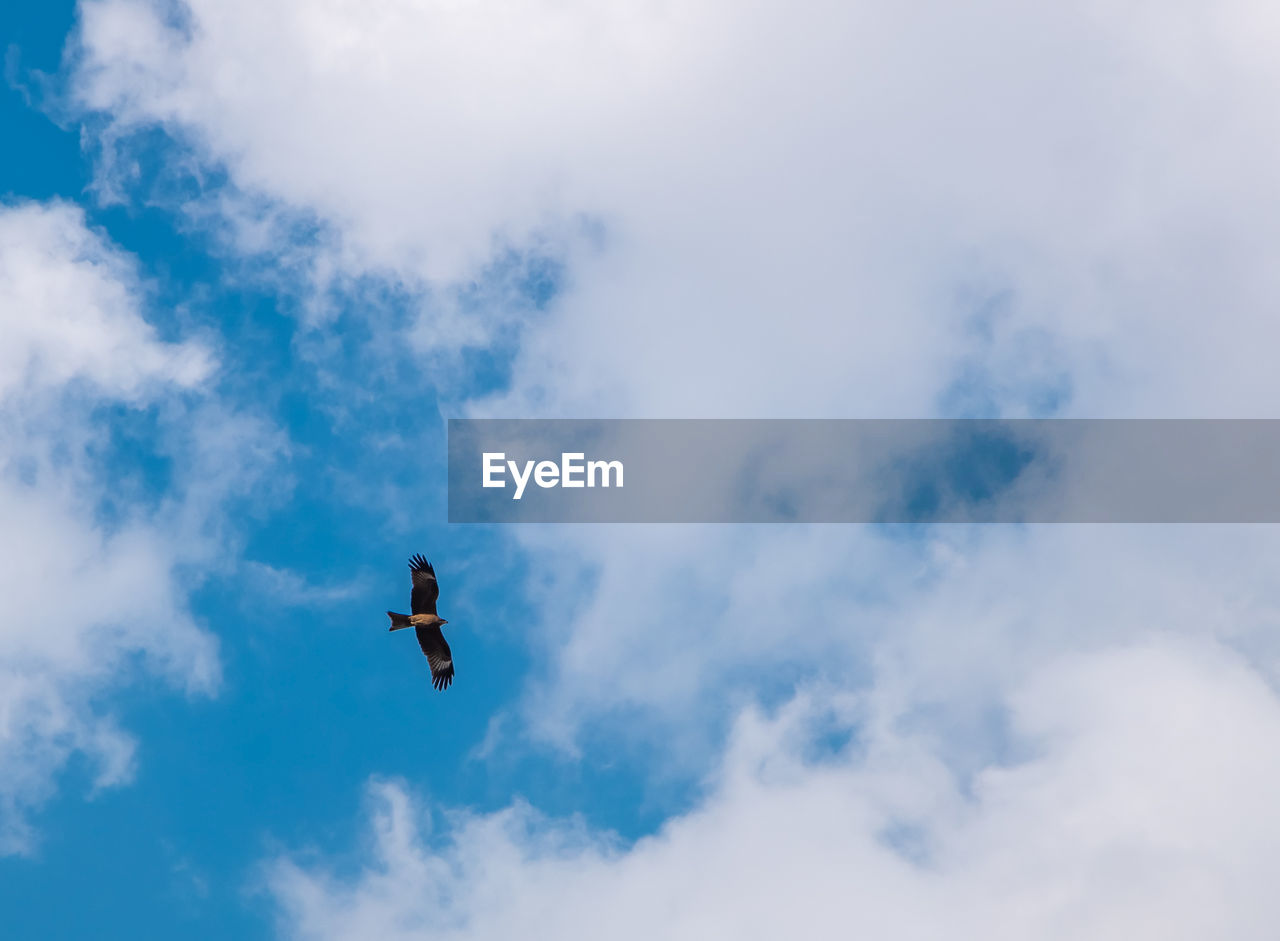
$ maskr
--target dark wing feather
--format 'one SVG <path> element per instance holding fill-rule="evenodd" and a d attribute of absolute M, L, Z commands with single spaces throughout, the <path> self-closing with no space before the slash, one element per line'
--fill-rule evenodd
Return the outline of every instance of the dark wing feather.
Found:
<path fill-rule="evenodd" d="M 454 675 L 454 668 L 450 649 L 438 626 L 426 627 L 418 626 L 416 630 L 416 635 L 421 648 L 428 661 L 432 675 L 432 685 L 437 690 L 445 690 L 450 684 Z"/>
<path fill-rule="evenodd" d="M 411 614 L 437 614 L 436 603 L 439 593 L 438 583 L 432 565 L 420 555 L 414 555 L 409 562 L 412 577 Z"/>

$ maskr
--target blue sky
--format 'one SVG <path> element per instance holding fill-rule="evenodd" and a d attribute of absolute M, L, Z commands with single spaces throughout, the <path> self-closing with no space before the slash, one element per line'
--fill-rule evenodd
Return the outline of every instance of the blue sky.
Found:
<path fill-rule="evenodd" d="M 451 527 L 445 523 L 445 417 L 1273 417 L 1279 124 L 1268 89 L 1280 82 L 1268 7 L 1241 0 L 1206 7 L 974 4 L 588 4 L 519 0 L 492 8 L 389 0 L 372 5 L 285 0 L 88 0 L 5 7 L 0 167 L 0 580 L 0 920 L 13 938 L 509 938 L 638 937 L 983 937 L 1054 937 L 1267 938 L 1274 929 L 1280 725 L 1275 537 L 1269 527 Z M 436 564 L 458 675 L 439 695 L 412 638 L 387 633 L 384 612 L 407 604 L 407 556 L 420 551 Z"/>
<path fill-rule="evenodd" d="M 140 742 L 137 775 L 128 786 L 92 794 L 92 776 L 74 760 L 57 774 L 58 795 L 35 815 L 41 838 L 33 855 L 0 857 L 0 906 L 13 937 L 271 937 L 272 922 L 253 870 L 264 853 L 279 844 L 342 848 L 354 840 L 360 789 L 371 772 L 413 780 L 443 802 L 489 809 L 522 795 L 554 813 L 577 813 L 620 832 L 643 833 L 680 792 L 648 791 L 624 771 L 627 755 L 587 764 L 521 752 L 498 761 L 474 758 L 491 719 L 516 702 L 530 658 L 520 626 L 530 615 L 517 587 L 527 561 L 490 532 L 444 525 L 443 426 L 434 387 L 403 349 L 384 346 L 375 357 L 359 349 L 360 325 L 338 321 L 354 346 L 325 352 L 324 369 L 377 370 L 362 385 L 365 402 L 323 389 L 301 351 L 295 299 L 274 293 L 231 265 L 169 210 L 139 204 L 100 206 L 88 191 L 93 162 L 80 145 L 81 122 L 57 123 L 22 91 L 45 76 L 56 85 L 74 12 L 73 3 L 5 8 L 2 28 L 15 68 L 2 101 L 9 146 L 0 159 L 0 178 L 8 201 L 61 199 L 83 206 L 89 224 L 136 258 L 149 290 L 147 318 L 162 330 L 211 331 L 231 356 L 220 393 L 281 433 L 264 482 L 227 508 L 225 524 L 240 561 L 221 571 L 201 573 L 190 602 L 197 621 L 217 631 L 225 679 L 215 698 L 176 696 L 142 674 L 111 694 L 111 710 Z M 451 636 L 462 682 L 445 697 L 432 692 L 416 643 L 384 632 L 382 609 L 407 605 L 409 553 L 431 553 L 446 589 L 440 605 L 454 624 L 485 623 L 488 630 Z M 112 432 L 106 474 L 142 476 L 140 499 L 159 498 L 169 467 L 151 411 L 106 407 L 97 414 Z M 533 306 L 546 301 L 555 274 L 539 264 L 518 285 Z M 479 388 L 501 377 L 501 351 L 476 353 L 468 368 Z M 390 462 L 369 452 L 368 441 L 384 434 L 401 437 Z M 264 567 L 282 569 L 289 581 L 276 585 Z M 295 594 L 334 591 L 313 604 Z M 80 884 L 74 906 L 59 887 Z"/>

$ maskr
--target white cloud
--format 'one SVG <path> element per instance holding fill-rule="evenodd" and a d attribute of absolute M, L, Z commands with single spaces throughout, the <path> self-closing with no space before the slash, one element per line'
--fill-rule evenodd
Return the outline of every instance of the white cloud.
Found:
<path fill-rule="evenodd" d="M 1116 526 L 945 528 L 927 538 L 889 538 L 863 527 L 592 527 L 570 539 L 557 532 L 520 531 L 540 568 L 534 606 L 551 613 L 532 642 L 548 664 L 530 680 L 524 707 L 527 730 L 572 752 L 581 739 L 644 741 L 667 772 L 702 768 L 720 726 L 759 695 L 776 699 L 804 678 L 817 677 L 842 689 L 869 690 L 939 732 L 951 762 L 980 762 L 997 744 L 987 726 L 991 709 L 1031 671 L 1044 669 L 1061 656 L 1156 638 L 1212 639 L 1240 652 L 1269 680 L 1280 684 L 1280 648 L 1275 641 L 1280 605 L 1271 574 L 1280 562 L 1280 542 L 1270 527 Z M 592 590 L 575 604 L 584 583 Z"/>
<path fill-rule="evenodd" d="M 499 243 L 521 247 L 550 234 L 571 257 L 566 288 L 546 320 L 526 327 L 506 410 L 657 415 L 920 415 L 937 411 L 941 394 L 968 373 L 987 389 L 973 407 L 1024 410 L 1060 388 L 1077 414 L 1264 414 L 1272 371 L 1267 354 L 1275 280 L 1280 122 L 1262 90 L 1278 81 L 1271 7 L 1253 0 L 1200 4 L 888 4 L 572 3 L 520 0 L 480 7 L 446 3 L 275 3 L 197 0 L 173 10 L 141 0 L 93 0 L 83 4 L 75 86 L 81 104 L 109 115 L 114 135 L 159 124 L 187 143 L 201 162 L 226 167 L 236 191 L 318 219 L 334 238 L 317 271 L 391 275 L 416 288 L 475 277 Z M 423 332 L 476 343 L 477 333 L 427 302 Z M 583 215 L 600 222 L 603 248 L 569 237 Z M 232 208 L 232 219 L 260 233 L 260 221 Z"/>
<path fill-rule="evenodd" d="M 562 238 L 567 274 L 547 313 L 523 324 L 510 389 L 469 407 L 482 414 L 664 416 L 904 416 L 954 410 L 1014 414 L 1050 408 L 1077 415 L 1269 415 L 1273 394 L 1276 214 L 1260 208 L 1280 204 L 1280 120 L 1260 90 L 1280 78 L 1269 44 L 1272 8 L 1246 0 L 1216 5 L 950 4 L 570 4 L 512 0 L 499 10 L 446 3 L 316 4 L 187 3 L 172 29 L 140 0 L 85 3 L 75 83 L 82 104 L 105 112 L 118 134 L 162 124 L 204 162 L 226 167 L 236 188 L 325 222 L 341 250 L 325 264 L 437 288 L 478 274 L 497 240 L 526 246 L 587 216 L 599 222 L 599 240 Z M 820 663 L 830 637 L 860 631 L 862 614 L 845 596 L 884 547 L 857 534 L 708 534 L 560 531 L 547 540 L 521 529 L 527 546 L 598 573 L 600 591 L 571 619 L 542 625 L 561 682 L 546 714 L 585 719 L 564 701 L 627 707 L 686 701 L 761 646 L 801 664 Z M 421 345 L 483 342 L 484 333 L 430 293 L 414 337 Z M 649 631 L 681 633 L 666 674 L 634 667 Z M 744 570 L 769 580 L 772 596 L 758 599 Z"/>
<path fill-rule="evenodd" d="M 0 323 L 6 340 L 0 355 L 0 575 L 0 853 L 30 851 L 36 843 L 28 812 L 54 793 L 58 775 L 74 752 L 87 756 L 95 770 L 95 788 L 120 784 L 132 776 L 134 743 L 101 702 L 103 690 L 141 667 L 189 693 L 209 693 L 220 681 L 216 640 L 193 621 L 179 567 L 207 558 L 211 544 L 202 530 L 229 484 L 177 458 L 172 488 L 160 494 L 133 493 L 129 476 L 110 472 L 102 463 L 111 425 L 104 408 L 163 406 L 189 419 L 209 413 L 194 394 L 211 373 L 213 355 L 199 343 L 164 343 L 140 313 L 145 291 L 129 258 L 87 227 L 80 211 L 56 202 L 0 208 Z M 194 447 L 225 424 L 212 421 L 206 430 L 182 431 L 183 447 Z"/>
<path fill-rule="evenodd" d="M 320 863 L 280 857 L 266 873 L 282 909 L 283 936 L 304 939 L 408 938 L 777 937 L 847 938 L 852 934 L 891 938 L 1199 939 L 1221 932 L 1243 939 L 1268 937 L 1276 918 L 1274 842 L 1279 835 L 1271 798 L 1280 782 L 1280 701 L 1240 659 L 1213 645 L 1150 644 L 1077 657 L 1029 675 L 1006 703 L 1021 758 L 960 778 L 934 757 L 930 744 L 848 699 L 806 692 L 771 720 L 751 711 L 739 720 L 710 792 L 701 805 L 631 846 L 572 822 L 548 821 L 521 804 L 497 814 L 449 817 L 443 833 L 426 835 L 424 810 L 399 783 L 373 783 L 373 855 L 357 873 L 338 875 Z M 862 735 L 836 754 L 806 759 L 814 728 L 826 728 L 833 711 L 841 722 L 861 721 Z"/>
<path fill-rule="evenodd" d="M 473 407 L 481 413 L 647 416 L 910 416 L 957 410 L 1012 414 L 1050 409 L 1080 415 L 1254 416 L 1273 412 L 1280 121 L 1268 91 L 1280 80 L 1273 7 L 1249 0 L 1213 4 L 981 3 L 583 4 L 512 0 L 499 8 L 451 3 L 187 3 L 172 27 L 140 0 L 85 2 L 75 82 L 80 103 L 106 115 L 116 136 L 161 124 L 202 163 L 222 167 L 253 211 L 311 214 L 326 228 L 314 269 L 326 278 L 375 273 L 424 292 L 419 341 L 482 344 L 512 318 L 492 309 L 467 325 L 433 293 L 478 275 L 499 244 L 561 251 L 567 276 L 545 315 L 522 324 L 510 389 Z M 353 882 L 284 864 L 272 883 L 299 935 L 329 938 L 453 933 L 562 937 L 604 915 L 650 934 L 818 934 L 860 918 L 867 934 L 1038 937 L 1262 937 L 1271 922 L 1265 791 L 1275 786 L 1275 677 L 1274 538 L 1267 532 L 1082 528 L 948 534 L 921 548 L 851 530 L 655 531 L 520 531 L 549 574 L 552 616 L 531 635 L 549 660 L 551 680 L 529 694 L 543 733 L 564 743 L 613 710 L 644 717 L 609 727 L 624 736 L 693 735 L 677 753 L 699 768 L 708 718 L 735 714 L 785 667 L 856 691 L 916 731 L 873 730 L 888 752 L 830 769 L 790 762 L 791 779 L 773 784 L 733 763 L 705 806 L 632 850 L 550 849 L 502 831 L 521 812 L 463 823 L 457 849 L 429 850 L 413 837 L 406 808 L 381 819 L 380 862 Z M 875 794 L 924 792 L 914 811 L 934 861 L 904 861 L 875 837 L 892 819 Z M 1004 771 L 994 765 L 1009 745 L 989 715 L 1012 707 L 1017 743 L 1039 750 Z M 245 250 L 263 251 L 260 219 L 227 200 Z M 567 612 L 585 569 L 598 587 Z M 973 798 L 949 776 L 977 774 Z M 129 149 L 103 171 L 117 181 Z"/>
<path fill-rule="evenodd" d="M 0 311 L 4 312 L 5 345 L 0 349 L 0 401 L 63 387 L 80 380 L 91 385 L 95 394 L 126 402 L 147 398 L 147 386 L 192 387 L 207 377 L 212 366 L 208 351 L 197 345 L 159 343 L 153 328 L 137 314 L 136 278 L 131 261 L 86 228 L 79 211 L 67 205 L 20 204 L 0 212 Z"/>

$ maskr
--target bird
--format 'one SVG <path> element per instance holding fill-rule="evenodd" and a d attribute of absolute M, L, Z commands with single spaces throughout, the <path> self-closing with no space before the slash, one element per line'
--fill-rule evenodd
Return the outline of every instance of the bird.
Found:
<path fill-rule="evenodd" d="M 386 612 L 391 620 L 390 632 L 414 626 L 419 644 L 430 665 L 433 686 L 438 692 L 447 689 L 451 683 L 455 673 L 450 649 L 440 629 L 448 621 L 438 616 L 436 605 L 439 594 L 438 582 L 432 565 L 418 553 L 409 559 L 412 583 L 411 614 L 407 615 L 390 611 Z"/>

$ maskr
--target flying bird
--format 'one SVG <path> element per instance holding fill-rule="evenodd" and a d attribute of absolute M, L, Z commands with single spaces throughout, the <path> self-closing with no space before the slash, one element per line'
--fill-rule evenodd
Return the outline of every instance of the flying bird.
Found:
<path fill-rule="evenodd" d="M 412 580 L 411 615 L 406 615 L 390 611 L 386 612 L 391 620 L 390 632 L 414 626 L 419 644 L 428 661 L 432 675 L 432 685 L 437 690 L 445 690 L 450 684 L 455 673 L 450 649 L 442 634 L 440 627 L 448 622 L 437 615 L 436 604 L 439 594 L 439 587 L 432 565 L 420 555 L 416 554 L 409 560 Z"/>

